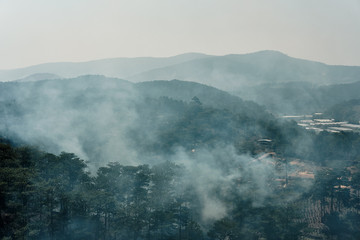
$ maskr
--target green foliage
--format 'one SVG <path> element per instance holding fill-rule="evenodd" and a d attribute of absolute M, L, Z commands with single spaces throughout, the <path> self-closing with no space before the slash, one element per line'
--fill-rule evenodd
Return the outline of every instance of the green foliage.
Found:
<path fill-rule="evenodd" d="M 317 172 L 313 187 L 308 193 L 292 199 L 298 189 L 293 179 L 287 188 L 279 188 L 273 175 L 266 181 L 274 194 L 267 197 L 262 204 L 257 203 L 258 189 L 255 183 L 247 191 L 237 192 L 238 185 L 251 183 L 254 176 L 242 172 L 242 178 L 228 186 L 234 192 L 226 198 L 220 198 L 221 189 L 214 188 L 214 192 L 222 201 L 230 206 L 227 216 L 209 223 L 203 221 L 199 212 L 201 207 L 196 195 L 196 187 L 183 187 L 182 182 L 187 170 L 183 167 L 170 162 L 154 165 L 124 166 L 118 163 L 111 163 L 104 167 L 100 167 L 95 175 L 91 176 L 86 171 L 87 167 L 83 160 L 71 153 L 62 153 L 57 156 L 29 147 L 15 147 L 2 143 L 0 147 L 1 224 L 0 231 L 2 239 L 160 239 L 177 239 L 182 240 L 205 239 L 299 239 L 315 234 L 304 209 L 319 201 L 320 205 L 319 220 L 323 227 L 318 228 L 320 236 L 329 238 L 333 237 L 356 240 L 359 235 L 359 166 L 345 167 L 324 167 Z"/>

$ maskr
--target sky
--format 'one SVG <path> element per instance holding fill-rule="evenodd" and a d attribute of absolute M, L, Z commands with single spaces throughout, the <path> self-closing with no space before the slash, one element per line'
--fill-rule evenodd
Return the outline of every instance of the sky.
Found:
<path fill-rule="evenodd" d="M 10 69 L 50 62 L 61 62 L 68 61 L 75 62 L 118 57 L 166 57 L 189 52 L 198 52 L 215 55 L 240 54 L 266 50 L 277 50 L 294 57 L 318 61 L 329 64 L 350 65 L 360 65 L 360 0 L 192 0 L 21 0 L 0 0 L 0 69 Z"/>

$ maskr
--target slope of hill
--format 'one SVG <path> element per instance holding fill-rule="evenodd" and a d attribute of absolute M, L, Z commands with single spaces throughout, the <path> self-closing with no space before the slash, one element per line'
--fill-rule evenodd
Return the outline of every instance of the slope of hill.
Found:
<path fill-rule="evenodd" d="M 58 153 L 63 150 L 75 153 L 82 158 L 89 159 L 93 162 L 92 166 L 103 165 L 104 158 L 108 161 L 117 161 L 120 157 L 124 163 L 131 164 L 137 161 L 138 155 L 150 157 L 154 154 L 162 155 L 174 151 L 179 147 L 190 149 L 195 145 L 199 147 L 221 144 L 239 144 L 246 139 L 245 135 L 263 137 L 267 130 L 259 130 L 269 125 L 260 126 L 256 121 L 274 121 L 273 117 L 255 103 L 243 101 L 239 98 L 217 89 L 196 83 L 177 81 L 150 82 L 136 84 L 123 80 L 98 76 L 83 76 L 78 78 L 58 80 L 46 80 L 34 82 L 12 82 L 0 83 L 0 133 L 11 139 L 19 139 L 27 143 L 37 145 L 46 150 L 54 153 Z"/>
<path fill-rule="evenodd" d="M 244 102 L 241 98 L 230 94 L 229 93 L 210 86 L 193 82 L 182 81 L 178 80 L 164 81 L 157 80 L 159 81 L 151 81 L 138 83 L 134 86 L 143 94 L 141 95 L 152 98 L 157 98 L 163 96 L 167 96 L 172 98 L 176 100 L 187 101 L 191 99 L 195 96 L 199 98 L 201 102 L 205 105 L 220 109 L 227 109 L 236 112 L 245 112 L 250 115 L 257 115 L 266 110 L 253 102 L 249 101 Z"/>
<path fill-rule="evenodd" d="M 338 121 L 347 121 L 350 123 L 355 124 L 359 124 L 360 120 L 360 99 L 353 99 L 349 101 L 345 101 L 335 105 L 325 111 L 324 114 L 328 117 L 333 118 Z"/>

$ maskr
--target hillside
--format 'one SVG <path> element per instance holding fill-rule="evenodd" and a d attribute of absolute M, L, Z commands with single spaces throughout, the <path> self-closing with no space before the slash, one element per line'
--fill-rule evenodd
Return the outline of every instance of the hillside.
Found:
<path fill-rule="evenodd" d="M 342 102 L 331 107 L 324 112 L 325 115 L 330 118 L 333 118 L 338 121 L 347 121 L 352 124 L 359 124 L 360 120 L 360 99 L 353 99 L 351 100 Z"/>
<path fill-rule="evenodd" d="M 89 75 L 71 79 L 55 80 L 46 80 L 34 82 L 9 82 L 0 84 L 0 134 L 10 139 L 15 139 L 21 142 L 36 145 L 45 150 L 57 154 L 63 151 L 72 152 L 93 163 L 89 165 L 95 167 L 103 165 L 110 161 L 120 161 L 125 164 L 155 162 L 167 155 L 176 153 L 180 147 L 188 151 L 194 148 L 211 149 L 221 146 L 230 146 L 243 153 L 258 154 L 269 148 L 282 154 L 306 156 L 313 153 L 312 136 L 309 136 L 293 122 L 283 122 L 276 118 L 254 102 L 246 101 L 221 90 L 201 84 L 176 80 L 145 82 L 136 84 L 120 79 Z M 272 139 L 272 144 L 268 146 L 260 144 L 257 139 Z M 312 158 L 322 160 L 317 154 L 324 154 L 318 152 Z M 306 139 L 306 144 L 302 144 L 300 148 L 296 145 Z M 343 151 L 339 150 L 335 157 Z"/>
<path fill-rule="evenodd" d="M 47 151 L 58 153 L 63 150 L 76 153 L 80 157 L 93 161 L 95 166 L 102 165 L 103 160 L 112 161 L 123 159 L 124 163 L 137 162 L 139 154 L 161 154 L 173 152 L 178 147 L 189 149 L 195 144 L 206 147 L 212 144 L 239 144 L 246 135 L 252 135 L 262 138 L 262 134 L 266 134 L 266 130 L 259 130 L 264 126 L 257 126 L 256 121 L 270 121 L 274 118 L 255 103 L 243 101 L 239 98 L 214 88 L 195 83 L 176 81 L 151 82 L 134 84 L 124 80 L 99 76 L 83 76 L 78 78 L 58 80 L 46 80 L 34 82 L 9 82 L 0 84 L 0 130 L 3 135 L 21 140 L 27 143 L 37 145 Z M 170 140 L 170 136 L 180 136 L 179 131 L 184 136 Z M 239 125 L 241 121 L 245 125 Z"/>
<path fill-rule="evenodd" d="M 203 104 L 209 106 L 214 107 L 220 109 L 227 109 L 236 112 L 245 112 L 248 114 L 256 115 L 262 113 L 265 109 L 261 107 L 253 102 L 249 101 L 244 101 L 239 97 L 229 94 L 229 93 L 210 86 L 193 82 L 182 81 L 178 80 L 164 81 L 153 81 L 143 82 L 135 84 L 135 86 L 142 94 L 144 96 L 152 98 L 157 98 L 163 96 L 167 96 L 172 98 L 176 100 L 184 101 L 188 101 L 195 96 L 199 98 Z"/>

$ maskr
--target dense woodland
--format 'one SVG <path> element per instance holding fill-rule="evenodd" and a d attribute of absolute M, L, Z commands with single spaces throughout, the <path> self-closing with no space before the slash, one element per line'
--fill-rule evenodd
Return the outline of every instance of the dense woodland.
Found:
<path fill-rule="evenodd" d="M 244 101 L 227 93 L 203 85 L 180 81 L 143 83 L 134 85 L 124 81 L 87 76 L 82 78 L 60 81 L 42 81 L 34 83 L 2 83 L 0 107 L 1 118 L 0 171 L 0 239 L 123 239 L 186 240 L 195 239 L 218 240 L 251 239 L 360 239 L 360 137 L 358 133 L 350 132 L 333 133 L 323 132 L 317 134 L 299 127 L 296 122 L 279 119 L 257 104 Z M 82 151 L 71 153 L 64 149 L 68 139 L 80 145 Z M 87 158 L 83 160 L 76 154 L 85 154 Z M 53 130 L 54 123 L 62 132 Z M 296 173 L 306 172 L 308 177 Z"/>
<path fill-rule="evenodd" d="M 238 166 L 239 171 L 243 173 L 239 179 L 235 179 L 227 186 L 229 193 L 222 195 L 223 189 L 219 189 L 214 185 L 212 194 L 218 194 L 222 202 L 227 205 L 229 210 L 224 218 L 213 221 L 204 221 L 201 215 L 202 204 L 194 184 L 184 184 L 183 177 L 187 175 L 185 167 L 169 161 L 154 165 L 125 166 L 115 162 L 99 168 L 94 175 L 88 172 L 86 163 L 71 153 L 63 153 L 56 155 L 44 152 L 32 147 L 15 147 L 4 140 L 0 147 L 1 224 L 0 228 L 2 239 L 261 239 L 298 239 L 305 237 L 348 239 L 358 239 L 360 235 L 360 166 L 358 161 L 351 162 L 334 167 L 324 166 L 319 167 L 309 189 L 304 190 L 303 179 L 289 178 L 286 186 L 278 182 L 276 174 L 267 176 L 266 187 L 271 189 L 272 195 L 267 195 L 261 204 L 256 204 L 260 186 L 254 184 L 254 178 L 262 176 L 246 176 L 246 166 Z M 283 168 L 286 162 L 277 162 L 279 169 Z M 250 187 L 239 192 L 243 184 Z M 284 174 L 279 170 L 278 174 Z"/>

